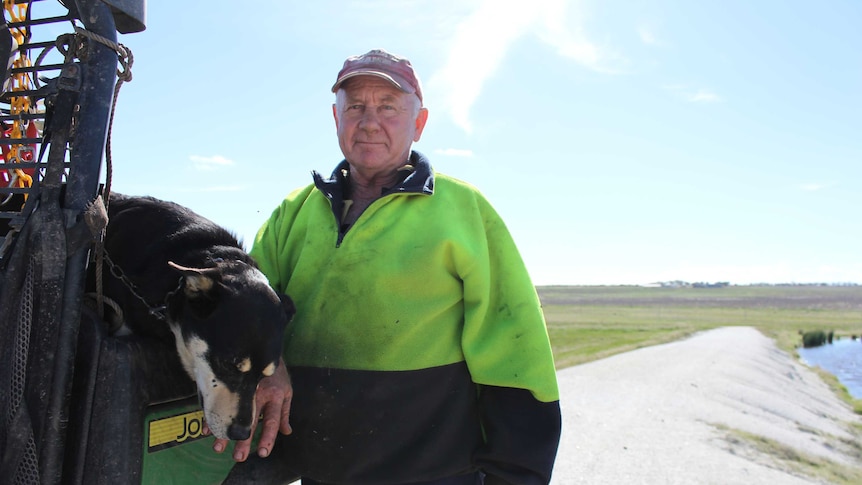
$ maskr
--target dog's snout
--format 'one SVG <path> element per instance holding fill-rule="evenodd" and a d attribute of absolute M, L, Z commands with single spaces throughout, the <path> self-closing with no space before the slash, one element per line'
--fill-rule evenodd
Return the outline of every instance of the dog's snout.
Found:
<path fill-rule="evenodd" d="M 243 440 L 248 439 L 251 434 L 251 429 L 249 426 L 245 426 L 234 423 L 228 426 L 228 438 L 231 440 Z"/>

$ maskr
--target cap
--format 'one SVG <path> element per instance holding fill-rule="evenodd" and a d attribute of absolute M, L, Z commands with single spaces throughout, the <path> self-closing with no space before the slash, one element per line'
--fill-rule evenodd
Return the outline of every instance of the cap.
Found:
<path fill-rule="evenodd" d="M 381 49 L 376 49 L 358 56 L 353 56 L 346 59 L 335 83 L 332 87 L 332 92 L 336 92 L 345 80 L 358 76 L 365 75 L 378 77 L 388 81 L 404 92 L 417 95 L 422 102 L 421 84 L 409 60 L 400 57 Z"/>

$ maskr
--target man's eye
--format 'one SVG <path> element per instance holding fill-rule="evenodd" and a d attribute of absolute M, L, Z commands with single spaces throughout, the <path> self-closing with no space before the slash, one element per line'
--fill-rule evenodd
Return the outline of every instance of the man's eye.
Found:
<path fill-rule="evenodd" d="M 379 109 L 379 112 L 383 117 L 390 118 L 398 117 L 399 111 L 396 106 L 392 105 L 382 105 Z"/>
<path fill-rule="evenodd" d="M 354 105 L 349 105 L 347 109 L 350 110 L 361 110 L 363 107 L 363 105 L 359 105 L 358 104 Z"/>

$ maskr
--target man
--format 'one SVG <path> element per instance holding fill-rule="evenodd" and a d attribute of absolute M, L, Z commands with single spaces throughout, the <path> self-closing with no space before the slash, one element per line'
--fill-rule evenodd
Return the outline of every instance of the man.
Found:
<path fill-rule="evenodd" d="M 280 380 L 267 380 L 258 394 L 265 415 L 258 455 L 278 454 L 264 461 L 281 463 L 305 484 L 540 484 L 549 482 L 560 434 L 560 407 L 553 360 L 538 297 L 509 232 L 487 200 L 473 186 L 433 171 L 426 157 L 411 149 L 419 141 L 427 120 L 420 82 L 409 61 L 379 49 L 347 59 L 331 90 L 337 95 L 333 110 L 340 147 L 345 157 L 328 179 L 315 172 L 313 183 L 290 194 L 259 231 L 251 252 L 274 287 L 291 295 L 298 310 L 287 332 L 283 356 L 290 378 L 280 369 Z M 244 461 L 250 449 L 248 441 L 236 445 L 234 459 Z M 285 435 L 273 449 L 278 426 Z"/>

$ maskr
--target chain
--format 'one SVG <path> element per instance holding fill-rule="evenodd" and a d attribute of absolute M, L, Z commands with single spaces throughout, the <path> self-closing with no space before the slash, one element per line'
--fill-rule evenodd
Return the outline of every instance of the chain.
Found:
<path fill-rule="evenodd" d="M 111 274 L 122 282 L 132 294 L 134 296 L 143 303 L 148 310 L 150 314 L 161 320 L 166 320 L 165 310 L 167 306 L 163 305 L 156 307 L 150 305 L 145 298 L 138 293 L 136 286 L 120 267 L 114 263 L 105 250 L 104 252 L 104 261 L 108 263 Z"/>

